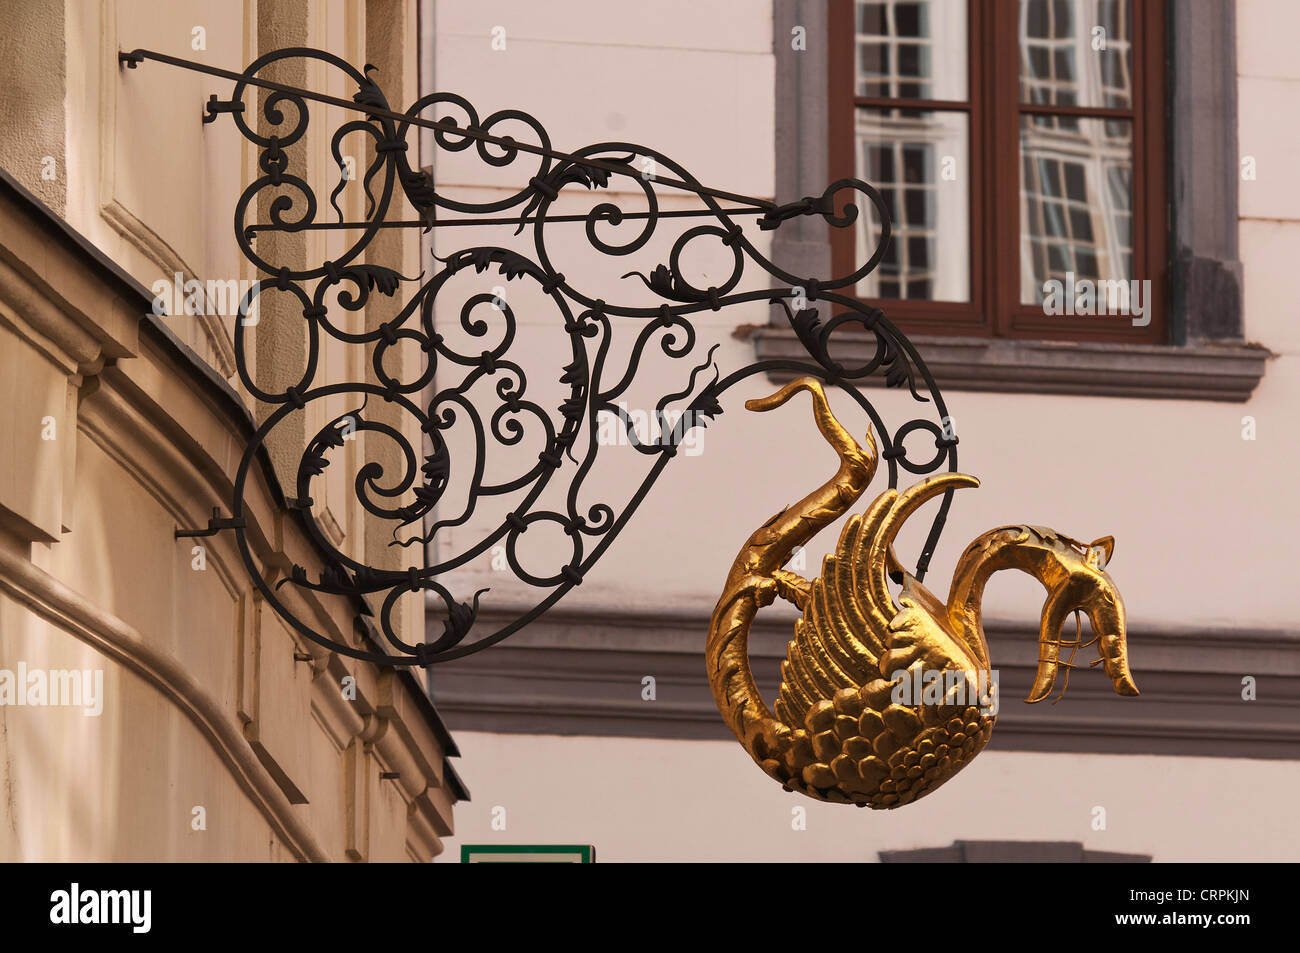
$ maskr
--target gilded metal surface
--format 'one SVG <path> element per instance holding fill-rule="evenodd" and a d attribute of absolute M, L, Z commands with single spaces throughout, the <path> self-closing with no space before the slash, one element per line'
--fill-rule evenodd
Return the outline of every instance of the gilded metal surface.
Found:
<path fill-rule="evenodd" d="M 891 546 L 903 522 L 925 502 L 953 488 L 979 486 L 976 478 L 955 472 L 928 477 L 901 493 L 889 488 L 847 521 L 834 552 L 824 558 L 821 577 L 809 581 L 782 569 L 795 551 L 859 500 L 875 473 L 879 457 L 870 432 L 865 450 L 834 418 L 819 382 L 806 376 L 746 406 L 755 412 L 777 408 L 800 390 L 811 394 L 816 425 L 841 459 L 836 474 L 793 506 L 782 510 L 751 535 L 734 562 L 712 618 L 706 652 L 710 684 L 722 715 L 755 761 L 786 788 L 822 800 L 888 809 L 910 803 L 943 784 L 985 747 L 996 719 L 997 701 L 981 619 L 981 598 L 988 578 L 1000 569 L 1017 569 L 1039 578 L 1049 593 L 1041 617 L 1037 674 L 1026 702 L 1040 702 L 1052 692 L 1061 668 L 1069 669 L 1081 641 L 1063 639 L 1062 628 L 1072 612 L 1088 615 L 1104 669 L 1119 695 L 1139 694 L 1128 667 L 1124 602 L 1104 568 L 1114 548 L 1110 536 L 1085 544 L 1038 526 L 1010 526 L 987 531 L 968 547 L 958 562 L 946 604 L 899 566 Z M 772 712 L 761 698 L 751 672 L 747 649 L 749 628 L 757 611 L 780 596 L 803 610 L 782 666 L 782 684 Z M 887 586 L 891 573 L 903 583 L 896 600 Z M 1061 659 L 1062 646 L 1072 649 L 1071 659 Z"/>

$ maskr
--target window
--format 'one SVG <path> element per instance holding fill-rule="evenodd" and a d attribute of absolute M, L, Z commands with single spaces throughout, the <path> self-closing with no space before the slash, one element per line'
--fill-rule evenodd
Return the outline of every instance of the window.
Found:
<path fill-rule="evenodd" d="M 829 178 L 860 177 L 880 189 L 891 218 L 894 239 L 879 268 L 856 287 L 857 296 L 880 307 L 908 333 L 1167 344 L 1167 216 L 1164 114 L 1165 25 L 1163 0 L 830 0 Z M 870 203 L 862 202 L 856 228 L 832 230 L 834 272 L 846 274 L 872 253 L 881 229 Z"/>
<path fill-rule="evenodd" d="M 967 841 L 957 840 L 951 846 L 879 851 L 879 858 L 882 863 L 1051 863 L 1076 862 L 1149 863 L 1152 859 L 1151 855 L 1085 849 L 1080 842 L 1023 841 Z"/>

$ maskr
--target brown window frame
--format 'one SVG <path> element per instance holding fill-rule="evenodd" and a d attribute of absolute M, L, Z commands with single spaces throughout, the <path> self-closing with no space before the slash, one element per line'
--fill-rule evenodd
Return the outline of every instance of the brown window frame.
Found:
<path fill-rule="evenodd" d="M 966 101 L 856 97 L 854 0 L 829 0 L 828 91 L 828 180 L 856 177 L 855 116 L 857 108 L 907 108 L 965 112 L 969 118 L 970 204 L 970 301 L 944 302 L 909 299 L 860 299 L 880 309 L 905 332 L 912 334 L 1155 344 L 1169 344 L 1168 245 L 1169 215 L 1165 123 L 1166 16 L 1164 0 L 1132 0 L 1132 41 L 1133 96 L 1131 109 L 1021 104 L 1019 85 L 1018 0 L 968 0 L 968 97 Z M 1038 306 L 1020 304 L 1020 116 L 1034 113 L 1131 120 L 1133 132 L 1133 278 L 1151 280 L 1150 323 L 1142 328 L 1116 317 L 1046 316 Z M 850 274 L 859 264 L 853 228 L 830 229 L 833 274 Z M 992 161 L 999 155 L 1015 155 L 1015 161 Z"/>

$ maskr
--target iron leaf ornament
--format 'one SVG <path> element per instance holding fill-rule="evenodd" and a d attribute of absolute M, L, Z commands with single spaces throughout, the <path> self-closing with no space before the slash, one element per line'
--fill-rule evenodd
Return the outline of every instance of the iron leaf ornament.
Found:
<path fill-rule="evenodd" d="M 801 374 L 838 386 L 862 409 L 880 437 L 892 487 L 901 469 L 916 473 L 956 468 L 956 439 L 940 429 L 947 412 L 936 384 L 910 342 L 878 310 L 859 304 L 850 289 L 877 266 L 889 242 L 888 215 L 877 190 L 856 179 L 837 180 L 820 195 L 784 205 L 704 186 L 671 157 L 635 143 L 598 143 L 567 153 L 555 150 L 544 127 L 529 114 L 507 108 L 484 117 L 457 93 L 429 93 L 401 112 L 391 106 L 371 65 L 359 70 L 329 52 L 298 47 L 266 53 L 240 74 L 146 50 L 120 54 L 128 68 L 150 60 L 225 78 L 234 84 L 229 100 L 210 99 L 206 121 L 227 118 L 258 151 L 259 174 L 235 204 L 235 239 L 260 276 L 244 306 L 271 290 L 293 296 L 301 309 L 309 355 L 302 378 L 276 392 L 259 386 L 249 372 L 249 341 L 242 321 L 236 322 L 235 345 L 239 378 L 252 397 L 271 408 L 247 446 L 237 473 L 230 520 L 246 567 L 270 606 L 301 634 L 345 655 L 391 665 L 428 665 L 466 656 L 510 636 L 579 584 L 622 529 L 692 430 L 721 415 L 732 385 L 774 371 Z M 392 523 L 397 547 L 427 552 L 440 531 L 465 523 L 479 500 L 512 492 L 520 498 L 498 527 L 446 557 L 401 571 L 364 565 L 337 548 L 319 524 L 311 490 L 347 437 L 360 431 L 380 435 L 398 446 L 404 469 L 394 476 L 375 460 L 360 465 L 352 483 L 368 517 Z M 277 427 L 312 403 L 339 395 L 357 400 L 357 409 L 332 420 L 309 441 L 298 466 L 293 506 L 331 565 L 313 582 L 300 566 L 271 586 L 253 560 L 244 525 L 244 491 L 256 455 Z M 558 376 L 567 396 L 554 408 L 531 400 L 525 363 L 514 349 L 518 319 L 512 307 L 483 292 L 459 302 L 460 329 L 472 339 L 498 342 L 476 353 L 452 348 L 433 321 L 434 304 L 454 276 L 468 269 L 487 278 L 530 284 L 552 301 L 569 356 Z M 874 254 L 851 274 L 825 279 L 789 273 L 757 251 L 746 228 L 767 232 L 802 216 L 819 215 L 834 228 L 852 227 L 862 201 L 870 202 L 882 227 Z M 610 258 L 631 255 L 680 219 L 706 219 L 677 233 L 665 262 L 624 276 L 661 299 L 654 306 L 599 299 L 553 265 L 547 226 L 578 223 L 592 249 Z M 780 304 L 809 359 L 766 361 L 724 372 L 698 345 L 692 315 L 755 302 Z M 420 227 L 513 223 L 516 234 L 531 235 L 532 253 L 473 243 L 432 261 L 429 273 L 415 278 L 361 258 L 382 227 Z M 440 579 L 499 545 L 516 578 L 540 591 L 536 606 L 494 632 L 475 630 L 480 595 L 452 593 Z M 480 203 L 443 195 L 411 159 L 416 129 L 430 128 L 439 151 L 473 152 L 484 165 L 520 171 L 512 194 Z M 296 616 L 276 594 L 285 585 L 355 597 L 363 616 L 376 604 L 377 649 L 339 643 Z M 331 153 L 343 176 L 327 198 L 328 216 L 291 155 L 316 105 L 336 105 L 354 115 L 330 132 Z M 642 440 L 620 402 L 652 349 L 657 358 L 684 362 L 683 384 L 656 401 L 658 420 L 677 419 L 654 439 Z M 600 414 L 612 414 L 650 466 L 638 486 L 593 490 L 585 485 L 601 446 L 595 435 Z M 351 242 L 334 259 L 299 268 L 264 258 L 256 249 L 258 234 L 303 232 L 328 226 Z M 463 510 L 447 513 L 445 493 L 456 472 L 480 473 L 485 453 L 519 448 L 526 433 L 541 435 L 543 450 L 519 461 L 514 479 L 492 486 L 474 478 Z M 445 605 L 444 634 L 433 643 L 408 644 L 396 633 L 391 611 L 401 594 L 430 591 Z M 344 75 L 356 88 L 351 100 L 287 86 L 268 78 L 285 61 L 317 62 Z M 909 391 L 925 415 L 891 430 L 857 384 L 875 374 Z M 524 569 L 517 551 L 520 536 L 541 521 L 561 528 L 571 548 L 550 571 Z M 367 137 L 373 158 L 357 178 L 366 200 L 363 219 L 346 223 L 338 200 L 346 183 L 344 139 Z M 693 285 L 681 265 L 686 250 L 703 241 L 725 249 L 733 266 L 721 281 L 707 287 Z M 372 374 L 365 380 L 330 379 L 319 356 L 326 338 L 364 350 Z M 846 325 L 877 340 L 876 358 L 849 369 L 832 360 L 831 336 Z M 341 314 L 363 309 L 375 295 L 398 301 L 402 286 L 414 288 L 392 317 L 370 332 L 347 332 Z M 372 401 L 391 404 L 418 423 L 425 446 L 413 448 L 400 430 L 365 414 Z M 424 357 L 421 372 L 409 381 L 390 377 L 384 360 L 391 348 L 416 343 Z M 606 194 L 581 216 L 552 211 L 565 189 Z M 937 455 L 921 463 L 909 460 L 901 438 L 919 428 L 934 436 Z M 475 434 L 472 459 L 456 459 L 446 435 L 450 427 L 467 424 Z M 939 536 L 950 500 L 946 494 L 916 568 L 921 578 Z M 659 197 L 665 189 L 695 196 L 698 209 L 663 213 Z M 564 508 L 544 509 L 537 499 L 553 483 L 566 489 Z M 617 361 L 610 346 L 616 332 L 636 334 L 629 356 Z M 466 398 L 480 380 L 492 382 L 496 408 Z M 633 182 L 637 203 L 608 191 L 616 176 Z M 742 279 L 757 277 L 770 287 L 741 291 Z M 252 219 L 259 206 L 268 209 L 267 222 Z M 641 174 L 646 161 L 657 170 L 652 178 Z"/>
<path fill-rule="evenodd" d="M 257 151 L 259 173 L 235 202 L 234 239 L 259 276 L 244 305 L 273 290 L 297 301 L 308 345 L 301 378 L 278 390 L 259 385 L 249 370 L 250 336 L 237 320 L 235 346 L 239 379 L 251 397 L 270 408 L 245 449 L 235 480 L 230 521 L 247 570 L 269 605 L 300 634 L 345 655 L 388 665 L 429 665 L 464 657 L 509 637 L 579 584 L 621 531 L 693 429 L 722 416 L 733 385 L 774 372 L 806 376 L 841 389 L 866 416 L 877 437 L 891 488 L 903 471 L 918 474 L 957 469 L 956 438 L 941 427 L 948 414 L 942 395 L 912 343 L 879 311 L 857 301 L 852 288 L 878 265 L 891 239 L 888 213 L 879 192 L 861 180 L 841 178 L 820 194 L 781 204 L 704 185 L 672 157 L 637 143 L 603 142 L 559 152 L 540 121 L 510 108 L 482 116 L 468 99 L 449 91 L 423 95 L 403 111 L 390 103 L 372 66 L 359 69 L 327 51 L 297 48 L 267 52 L 239 73 L 142 49 L 119 55 L 124 67 L 154 61 L 231 81 L 230 98 L 209 100 L 207 121 L 229 121 Z M 330 565 L 315 581 L 299 566 L 273 586 L 262 577 L 247 540 L 244 495 L 258 451 L 286 420 L 318 401 L 341 395 L 355 408 L 332 419 L 309 440 L 298 464 L 292 505 Z M 368 518 L 392 524 L 395 547 L 428 554 L 441 533 L 465 523 L 479 501 L 510 495 L 513 505 L 501 523 L 475 540 L 457 536 L 455 550 L 401 571 L 363 564 L 334 545 L 313 508 L 313 486 L 325 477 L 346 437 L 371 433 L 397 446 L 401 473 L 373 460 L 361 464 L 350 482 Z M 819 216 L 833 228 L 853 227 L 869 202 L 880 228 L 873 254 L 851 273 L 828 278 L 790 273 L 758 251 L 752 239 L 805 216 Z M 807 351 L 807 360 L 769 360 L 725 370 L 698 341 L 693 316 L 757 302 L 776 304 Z M 553 373 L 565 393 L 560 402 L 543 407 L 529 389 L 530 355 L 516 347 L 519 315 L 488 291 L 448 301 L 453 277 L 471 272 L 507 286 L 526 284 L 548 299 L 567 360 Z M 551 235 L 561 226 L 576 226 L 600 256 L 627 257 L 668 234 L 666 259 L 624 274 L 629 286 L 651 292 L 658 302 L 605 300 L 554 265 Z M 460 227 L 499 224 L 528 239 L 529 251 L 472 242 L 428 262 L 423 274 L 412 277 L 363 257 L 382 228 Z M 346 179 L 346 154 L 358 137 L 368 144 L 369 161 L 353 178 L 365 198 L 361 220 L 346 221 L 340 201 L 343 178 L 320 203 L 294 150 L 322 105 L 344 109 L 348 118 L 328 131 L 331 154 Z M 536 606 L 491 632 L 476 625 L 482 592 L 453 593 L 444 579 L 499 546 L 515 578 L 539 591 Z M 482 201 L 444 194 L 414 160 L 416 131 L 429 129 L 437 151 L 466 154 L 513 177 L 510 193 Z M 376 642 L 370 646 L 341 643 L 297 616 L 277 594 L 287 586 L 351 596 L 372 616 Z M 612 414 L 649 467 L 635 486 L 587 486 L 598 453 L 597 419 Z M 649 357 L 682 365 L 681 377 L 653 404 L 660 420 L 676 420 L 651 439 L 641 439 L 621 402 Z M 321 229 L 345 236 L 346 244 L 332 259 L 305 266 L 276 262 L 257 236 Z M 408 644 L 395 631 L 392 608 L 403 593 L 430 592 L 443 604 L 445 633 L 432 643 Z M 342 76 L 354 91 L 349 99 L 289 86 L 271 78 L 284 63 L 319 65 Z M 518 552 L 519 538 L 541 522 L 560 529 L 569 546 L 552 567 L 525 569 Z M 911 394 L 919 416 L 891 427 L 859 386 L 874 375 Z M 699 244 L 720 250 L 731 269 L 705 288 L 694 284 L 681 262 Z M 327 339 L 362 351 L 368 372 L 355 380 L 330 376 L 320 354 Z M 875 339 L 875 357 L 847 368 L 834 360 L 833 336 L 842 331 Z M 391 298 L 394 314 L 369 331 L 346 331 L 345 314 Z M 391 350 L 414 345 L 421 353 L 420 371 L 405 380 L 389 375 Z M 421 447 L 370 411 L 385 403 L 418 424 Z M 946 491 L 914 571 L 922 579 L 951 503 Z M 513 477 L 490 485 L 480 476 L 489 451 L 512 462 Z M 452 345 L 433 318 L 436 305 L 479 350 Z M 600 198 L 578 216 L 555 208 L 571 189 Z M 902 440 L 919 429 L 934 440 L 925 460 L 911 460 Z M 466 503 L 452 508 L 446 492 L 456 477 L 469 473 Z M 662 210 L 660 196 L 670 192 L 695 198 L 693 209 Z M 456 449 L 447 435 L 458 425 L 473 431 L 472 452 Z M 538 500 L 549 486 L 563 488 L 564 505 L 543 507 Z M 491 401 L 466 396 L 479 382 L 490 385 Z M 634 336 L 626 354 L 611 346 L 616 334 Z M 539 438 L 542 450 L 524 452 L 525 437 Z M 630 184 L 630 194 L 610 189 L 616 180 Z"/>

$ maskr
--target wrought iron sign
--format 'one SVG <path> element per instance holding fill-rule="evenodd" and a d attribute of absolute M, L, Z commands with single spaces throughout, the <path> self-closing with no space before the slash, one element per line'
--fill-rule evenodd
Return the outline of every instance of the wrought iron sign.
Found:
<path fill-rule="evenodd" d="M 888 665 L 925 665 L 979 684 L 989 665 L 979 618 L 979 592 L 988 572 L 1007 565 L 1031 571 L 1049 586 L 1035 701 L 1049 694 L 1062 660 L 1060 623 L 1072 610 L 1090 613 L 1115 690 L 1135 694 L 1125 655 L 1122 602 L 1103 570 L 1111 543 L 1082 544 L 1047 530 L 1019 527 L 986 533 L 967 553 L 947 607 L 920 586 L 956 489 L 977 482 L 957 473 L 957 442 L 942 394 L 914 346 L 879 310 L 859 302 L 853 288 L 879 265 L 891 236 L 882 195 L 864 181 L 841 178 L 818 195 L 782 203 L 705 186 L 669 156 L 633 142 L 604 142 L 561 152 L 536 118 L 515 109 L 480 116 L 468 99 L 436 92 L 395 111 L 372 75 L 324 51 L 299 48 L 267 53 L 240 74 L 146 50 L 119 54 L 129 68 L 150 60 L 231 80 L 230 99 L 210 98 L 204 122 L 228 118 L 259 152 L 260 176 L 243 191 L 235 210 L 235 241 L 261 275 L 248 299 L 273 291 L 296 298 L 307 337 L 307 363 L 300 379 L 278 391 L 259 386 L 250 371 L 247 332 L 236 321 L 235 348 L 239 378 L 252 396 L 272 408 L 243 452 L 228 517 L 215 519 L 208 531 L 232 530 L 251 577 L 275 612 L 303 635 L 341 654 L 389 665 L 430 665 L 463 657 L 501 641 L 540 615 L 581 582 L 619 534 L 689 435 L 721 415 L 734 384 L 779 370 L 798 379 L 750 408 L 763 411 L 804 390 L 813 394 L 816 425 L 840 455 L 841 468 L 828 483 L 754 532 L 732 568 L 707 641 L 709 673 L 719 708 L 754 759 L 785 786 L 824 799 L 889 807 L 915 799 L 947 778 L 982 747 L 993 720 L 980 712 L 987 687 L 960 705 L 951 694 L 932 705 L 893 699 Z M 313 487 L 350 431 L 381 433 L 399 446 L 405 468 L 396 478 L 373 460 L 355 473 L 355 494 L 369 516 L 393 525 L 395 544 L 433 554 L 439 534 L 466 523 L 479 501 L 508 496 L 513 504 L 500 525 L 451 552 L 402 572 L 363 564 L 335 547 L 313 513 Z M 246 538 L 244 493 L 258 450 L 289 416 L 336 394 L 358 402 L 311 437 L 298 463 L 292 505 L 330 564 L 316 579 L 300 566 L 275 586 L 261 575 Z M 554 372 L 566 395 L 558 407 L 543 406 L 529 391 L 515 308 L 489 291 L 453 298 L 461 334 L 477 347 L 452 344 L 434 321 L 435 301 L 470 269 L 501 281 L 531 284 L 554 306 L 553 334 L 567 338 L 568 363 Z M 790 273 L 758 251 L 754 235 L 810 215 L 835 228 L 858 227 L 868 202 L 880 227 L 873 255 L 851 273 L 828 278 Z M 693 316 L 757 302 L 777 307 L 807 352 L 807 359 L 761 361 L 726 370 L 698 341 Z M 357 115 L 331 130 L 332 155 L 342 170 L 345 137 L 366 137 L 374 159 L 357 177 L 367 202 L 363 218 L 348 222 L 337 203 L 346 175 L 322 204 L 289 153 L 308 131 L 311 105 L 338 107 Z M 514 225 L 532 251 L 473 243 L 431 263 L 419 278 L 361 258 L 382 229 Z M 622 276 L 641 299 L 609 300 L 558 267 L 547 238 L 563 226 L 579 226 L 599 256 L 625 257 L 655 244 L 669 250 L 656 267 Z M 753 612 L 779 595 L 803 609 L 774 716 L 758 697 L 744 651 Z M 480 592 L 452 592 L 446 575 L 499 546 L 516 578 L 539 591 L 536 605 L 496 631 L 478 631 Z M 277 593 L 283 584 L 377 603 L 378 652 L 340 643 L 294 615 Z M 518 173 L 508 197 L 481 202 L 446 196 L 411 157 L 418 129 L 430 129 L 437 149 Z M 794 549 L 857 501 L 882 461 L 889 485 L 864 516 L 851 520 L 820 579 L 809 582 L 783 570 Z M 641 483 L 619 495 L 587 486 L 599 450 L 598 417 L 613 414 L 648 465 Z M 650 354 L 682 369 L 655 405 L 661 420 L 676 421 L 644 441 L 621 402 Z M 347 236 L 343 252 L 312 267 L 292 267 L 258 251 L 257 235 L 325 229 Z M 446 608 L 441 638 L 408 644 L 391 623 L 394 604 L 411 591 L 432 591 Z M 350 100 L 266 79 L 276 63 L 320 63 L 356 84 Z M 905 572 L 892 554 L 897 527 L 922 501 L 941 498 L 914 572 Z M 525 569 L 517 548 L 522 534 L 544 522 L 563 532 L 568 550 L 550 571 Z M 821 385 L 837 386 L 862 410 L 873 432 L 866 451 L 834 420 Z M 891 426 L 860 387 L 873 376 L 910 395 L 916 416 Z M 730 272 L 707 288 L 691 282 L 682 259 L 702 243 L 730 258 Z M 321 352 L 327 339 L 362 350 L 370 371 L 365 380 L 329 376 Z M 835 359 L 832 338 L 843 331 L 873 336 L 876 353 L 865 365 L 845 366 Z M 365 308 L 376 295 L 393 298 L 396 313 L 371 331 L 349 332 L 339 316 Z M 394 405 L 420 425 L 421 447 L 365 408 L 381 402 Z M 414 344 L 422 351 L 422 371 L 408 380 L 390 376 L 390 350 Z M 580 215 L 562 212 L 561 193 L 580 191 L 603 198 Z M 506 481 L 485 482 L 488 453 L 508 455 L 515 471 Z M 468 474 L 467 500 L 452 513 L 446 490 L 455 471 Z M 473 434 L 472 451 L 458 457 L 448 436 L 454 426 Z M 633 182 L 634 209 L 609 187 L 617 178 Z M 660 208 L 667 193 L 690 196 L 695 208 Z M 539 501 L 549 486 L 565 490 L 562 508 Z M 900 607 L 885 586 L 887 573 L 905 584 Z M 900 474 L 932 476 L 899 495 Z M 626 355 L 612 345 L 618 332 L 633 336 Z M 522 451 L 527 435 L 540 436 L 541 451 Z M 468 396 L 475 384 L 491 388 L 491 400 Z"/>

